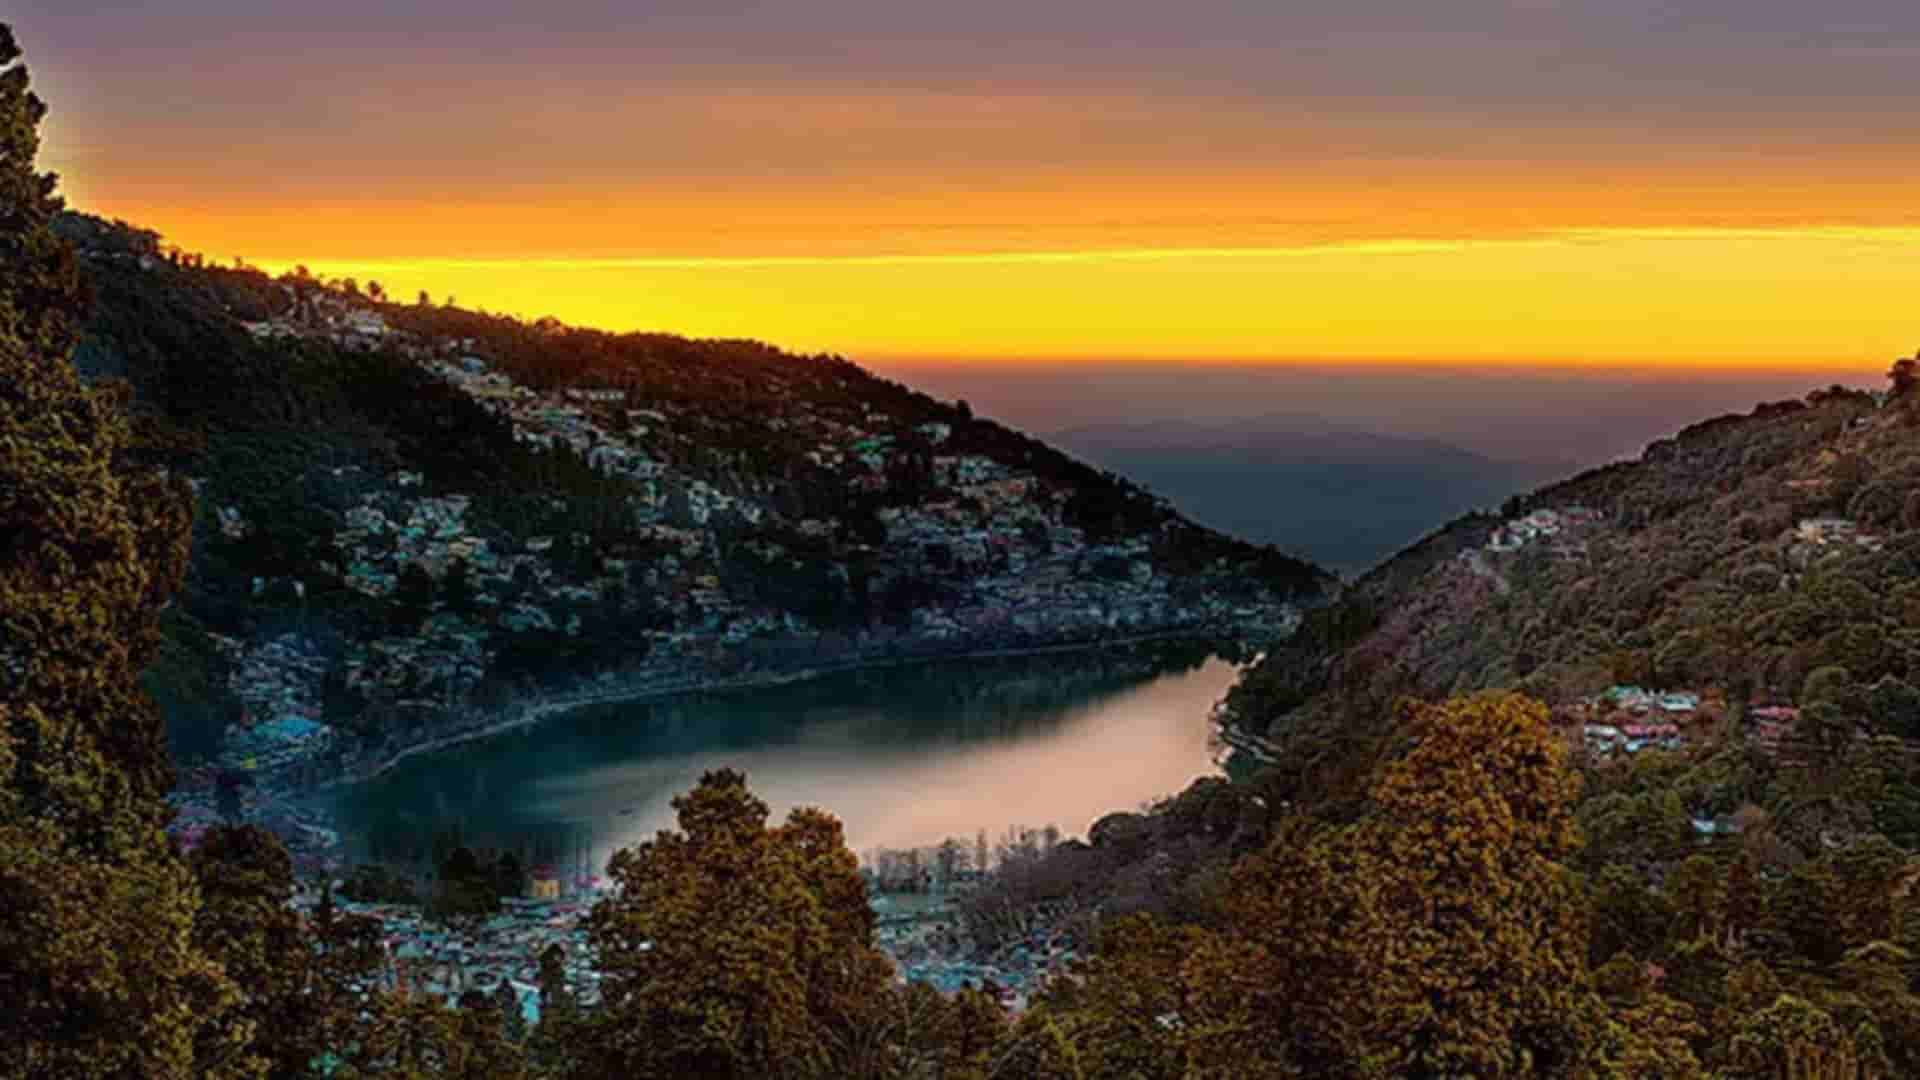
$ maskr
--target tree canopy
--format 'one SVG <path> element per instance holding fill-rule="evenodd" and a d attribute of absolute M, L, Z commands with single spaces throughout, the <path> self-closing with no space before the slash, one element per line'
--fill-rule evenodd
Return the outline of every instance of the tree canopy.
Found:
<path fill-rule="evenodd" d="M 890 966 L 872 946 L 873 919 L 864 884 L 835 819 L 817 810 L 797 810 L 779 827 L 767 826 L 768 807 L 748 792 L 743 774 L 725 770 L 707 773 L 693 790 L 673 800 L 681 828 L 615 855 L 609 870 L 620 891 L 595 909 L 590 926 L 603 977 L 600 1037 L 587 1071 L 592 1075 L 822 1076 L 828 1062 L 849 1045 L 856 1016 L 889 986 Z"/>
<path fill-rule="evenodd" d="M 0 911 L 34 914 L 0 921 L 0 1073 L 38 1077 L 251 1075 L 240 1026 L 215 1033 L 236 1000 L 235 986 L 192 936 L 197 900 L 190 871 L 172 852 L 160 831 L 171 774 L 158 715 L 137 679 L 156 652 L 158 612 L 182 573 L 187 524 L 177 481 L 129 463 L 131 435 L 119 389 L 83 386 L 69 360 L 84 304 L 70 252 L 49 226 L 58 205 L 53 177 L 34 171 L 43 114 L 10 29 L 0 24 Z"/>

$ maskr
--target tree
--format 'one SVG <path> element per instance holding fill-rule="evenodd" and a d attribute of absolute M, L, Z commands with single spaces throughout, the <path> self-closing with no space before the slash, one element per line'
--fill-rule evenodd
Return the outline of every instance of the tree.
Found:
<path fill-rule="evenodd" d="M 967 856 L 966 849 L 957 839 L 950 837 L 942 841 L 936 850 L 935 861 L 941 889 L 950 889 L 958 874 L 965 867 Z"/>
<path fill-rule="evenodd" d="M 1723 924 L 1726 906 L 1725 880 L 1718 866 L 1706 855 L 1695 855 L 1688 858 L 1671 872 L 1666 888 L 1678 919 L 1675 929 L 1681 940 L 1716 937 Z"/>
<path fill-rule="evenodd" d="M 1767 917 L 1772 934 L 1812 966 L 1825 967 L 1838 962 L 1847 947 L 1840 918 L 1840 885 L 1831 865 L 1824 860 L 1804 862 L 1793 868 L 1769 896 Z"/>
<path fill-rule="evenodd" d="M 1488 694 L 1402 709 L 1393 751 L 1371 771 L 1365 799 L 1319 818 L 1298 809 L 1276 821 L 1268 847 L 1235 867 L 1208 926 L 1167 927 L 1136 918 L 1103 926 L 1099 949 L 1073 980 L 1054 985 L 1014 1032 L 1002 1057 L 1017 1075 L 1299 1077 L 1577 1075 L 1611 1062 L 1618 1071 L 1658 1062 L 1679 1077 L 1699 1074 L 1686 1043 L 1694 1031 L 1687 1005 L 1653 994 L 1634 998 L 1642 1023 L 1630 1031 L 1613 1022 L 1587 990 L 1584 905 L 1566 863 L 1579 845 L 1570 808 L 1577 785 L 1543 706 L 1512 694 Z M 1226 791 L 1187 806 L 1204 822 Z"/>
<path fill-rule="evenodd" d="M 472 614 L 476 593 L 471 578 L 470 566 L 464 558 L 455 558 L 449 565 L 439 591 L 449 610 L 461 615 Z"/>
<path fill-rule="evenodd" d="M 1836 885 L 1835 902 L 1836 928 L 1849 948 L 1893 939 L 1898 930 L 1907 894 L 1915 877 L 1908 854 L 1883 836 L 1875 834 L 1859 839 L 1845 848 L 1828 854 L 1824 860 L 1832 866 Z"/>
<path fill-rule="evenodd" d="M 1920 367 L 1920 359 L 1903 357 L 1894 360 L 1888 373 L 1891 395 L 1895 398 L 1903 398 L 1911 394 L 1916 385 L 1920 385 L 1920 377 L 1915 370 Z M 1915 356 L 1920 358 L 1920 353 Z"/>
<path fill-rule="evenodd" d="M 6 121 L 0 132 L 0 302 L 8 312 L 7 332 L 28 355 L 64 360 L 73 348 L 87 303 L 71 247 L 54 235 L 50 224 L 63 205 L 57 194 L 57 176 L 33 170 L 39 145 L 38 127 L 48 109 L 30 87 L 30 77 L 10 27 L 0 23 L 0 116 Z"/>
<path fill-rule="evenodd" d="M 881 996 L 890 980 L 890 965 L 871 945 L 873 918 L 854 856 L 846 850 L 838 822 L 819 811 L 797 810 L 781 828 L 767 828 L 767 806 L 748 792 L 743 774 L 723 769 L 707 773 L 695 789 L 674 799 L 680 830 L 662 830 L 654 840 L 616 854 L 609 867 L 619 892 L 596 905 L 589 926 L 602 974 L 602 1000 L 588 1075 L 783 1077 L 826 1071 L 835 1054 L 850 1046 L 854 1017 Z"/>
<path fill-rule="evenodd" d="M 875 1076 L 940 1077 L 955 1080 L 984 1080 L 993 1075 L 1011 1075 L 1013 1063 L 1005 1060 L 1006 1012 L 983 991 L 965 987 L 950 998 L 919 981 L 896 987 L 876 1002 L 866 1026 L 867 1055 L 843 1075 Z M 1041 1074 L 1036 1070 L 1026 1070 L 1027 1074 Z"/>
<path fill-rule="evenodd" d="M 1594 1025 L 1602 1032 L 1594 1051 L 1600 1075 L 1626 1077 L 1660 1077 L 1669 1080 L 1690 1080 L 1706 1075 L 1690 1046 L 1705 1034 L 1688 1005 L 1656 991 L 1646 964 L 1623 952 L 1592 974 L 1598 1004 L 1604 1005 L 1604 1017 Z"/>
<path fill-rule="evenodd" d="M 1896 676 L 1890 674 L 1884 676 L 1871 687 L 1868 693 L 1868 709 L 1876 728 L 1883 732 L 1911 738 L 1920 735 L 1920 690 Z"/>
<path fill-rule="evenodd" d="M 438 887 L 428 905 L 428 914 L 436 919 L 453 924 L 469 923 L 499 911 L 501 905 L 497 877 L 481 864 L 471 850 L 463 846 L 454 849 L 439 869 Z"/>
<path fill-rule="evenodd" d="M 502 897 L 519 897 L 526 888 L 526 877 L 519 859 L 511 852 L 506 852 L 496 861 L 492 870 L 496 893 Z"/>
<path fill-rule="evenodd" d="M 1729 1067 L 1722 1073 L 1731 1080 L 1879 1080 L 1890 1075 L 1882 1054 L 1876 1054 L 1879 1043 L 1877 1030 L 1870 1036 L 1861 1030 L 1850 1034 L 1827 1012 L 1801 997 L 1781 995 L 1768 1007 L 1746 1017 L 1729 1044 Z"/>
<path fill-rule="evenodd" d="M 1848 670 L 1842 666 L 1831 665 L 1814 669 L 1804 679 L 1799 699 L 1803 706 L 1828 704 L 1847 709 L 1855 704 L 1858 688 Z"/>
<path fill-rule="evenodd" d="M 1228 908 L 1265 955 L 1259 980 L 1276 988 L 1275 999 L 1257 1011 L 1276 1026 L 1267 1038 L 1285 1044 L 1292 1068 L 1338 1075 L 1495 1075 L 1550 1070 L 1586 1053 L 1577 1024 L 1588 940 L 1577 889 L 1563 863 L 1578 847 L 1570 805 L 1577 785 L 1543 706 L 1512 694 L 1486 694 L 1407 708 L 1399 733 L 1405 751 L 1376 771 L 1361 820 L 1331 827 L 1301 823 L 1280 830 L 1265 855 L 1239 867 Z"/>
<path fill-rule="evenodd" d="M 400 573 L 393 596 L 394 608 L 394 619 L 397 625 L 406 628 L 417 628 L 430 614 L 434 596 L 434 583 L 431 577 L 419 563 L 409 562 Z"/>
<path fill-rule="evenodd" d="M 1762 892 L 1760 875 L 1753 858 L 1744 851 L 1735 857 L 1727 869 L 1727 886 L 1723 893 L 1725 900 L 1724 916 L 1729 940 L 1736 944 L 1742 943 L 1745 936 L 1761 926 L 1764 920 L 1765 900 Z M 1742 831 L 1756 833 L 1765 828 L 1764 824 L 1757 825 L 1750 820 Z M 1748 814 L 1748 818 L 1756 818 L 1759 814 Z"/>
<path fill-rule="evenodd" d="M 171 779 L 160 718 L 137 678 L 158 652 L 158 613 L 183 571 L 188 523 L 182 481 L 132 467 L 124 387 L 84 387 L 69 361 L 85 305 L 72 253 L 49 226 L 59 208 L 54 177 L 34 171 L 44 105 L 33 92 L 10 27 L 0 23 L 0 911 L 0 1042 L 0 1074 L 30 1077 L 166 1077 L 251 1075 L 237 1028 L 217 1034 L 236 1001 L 233 984 L 192 938 L 197 905 L 191 874 L 159 832 L 169 813 L 162 797 Z"/>
<path fill-rule="evenodd" d="M 539 1009 L 538 1022 L 528 1043 L 529 1055 L 537 1065 L 552 1067 L 585 1056 L 575 1042 L 579 1021 L 578 1004 L 566 976 L 564 951 L 559 944 L 551 944 L 539 955 L 537 980 Z"/>
<path fill-rule="evenodd" d="M 1605 867 L 1589 884 L 1590 928 L 1590 959 L 1596 964 L 1604 963 L 1619 953 L 1641 956 L 1655 956 L 1675 922 L 1674 906 L 1666 895 L 1649 889 L 1640 873 L 1628 866 L 1615 863 Z"/>
<path fill-rule="evenodd" d="M 312 948 L 302 932 L 299 917 L 287 906 L 292 893 L 292 862 L 276 838 L 256 826 L 221 827 L 208 832 L 190 859 L 202 903 L 194 924 L 194 941 L 222 965 L 241 990 L 242 1007 L 225 1016 L 222 1024 L 202 1032 L 203 1060 L 210 1060 L 219 1043 L 252 1040 L 248 1053 L 276 1076 L 297 1075 L 327 1047 L 326 1035 L 339 1031 L 342 1018 L 324 1015 L 331 996 L 315 992 Z"/>
<path fill-rule="evenodd" d="M 501 979 L 492 995 L 492 1006 L 499 1015 L 504 1036 L 508 1042 L 517 1045 L 523 1044 L 527 1037 L 527 1021 L 518 995 L 510 979 Z"/>
<path fill-rule="evenodd" d="M 250 774 L 238 770 L 219 768 L 215 775 L 216 808 L 223 820 L 229 824 L 240 824 L 244 813 L 244 791 L 255 786 Z"/>
<path fill-rule="evenodd" d="M 314 914 L 307 942 L 312 951 L 311 974 L 305 990 L 319 999 L 312 1007 L 324 1028 L 311 1036 L 330 1048 L 351 1047 L 357 1040 L 365 996 L 363 991 L 387 961 L 384 924 L 378 918 L 342 913 L 333 902 L 332 886 L 328 882 Z"/>
<path fill-rule="evenodd" d="M 1049 987 L 1035 1010 L 1015 1033 L 1009 1052 L 1012 1074 L 1173 1077 L 1202 1076 L 1284 1076 L 1300 1066 L 1289 1058 L 1289 1034 L 1266 1010 L 1262 994 L 1246 992 L 1252 987 L 1270 987 L 1282 974 L 1269 953 L 1250 950 L 1233 936 L 1192 927 L 1165 926 L 1146 916 L 1130 916 L 1101 927 L 1098 952 L 1070 979 Z"/>
<path fill-rule="evenodd" d="M 363 1006 L 365 1017 L 346 1061 L 334 1075 L 351 1080 L 378 1077 L 398 1077 L 415 1080 L 522 1080 L 530 1074 L 523 1054 L 506 1038 L 497 1010 L 487 1007 L 450 1009 L 430 996 L 409 997 L 396 993 L 374 993 Z"/>

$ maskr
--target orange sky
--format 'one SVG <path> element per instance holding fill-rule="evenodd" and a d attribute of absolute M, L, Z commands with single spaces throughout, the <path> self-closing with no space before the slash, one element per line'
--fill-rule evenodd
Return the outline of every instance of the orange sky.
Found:
<path fill-rule="evenodd" d="M 1391 0 L 1311 0 L 1287 6 L 1196 0 L 1177 11 L 1143 0 L 1047 5 L 981 0 L 963 12 L 852 0 L 819 0 L 804 11 L 769 6 L 552 0 L 536 24 L 505 0 L 407 7 L 343 0 L 325 13 L 266 11 L 238 0 L 181 0 L 165 12 L 77 10 L 56 0 L 27 0 L 17 26 L 52 114 L 45 154 L 77 206 L 160 229 L 182 247 L 278 269 L 295 264 L 498 310 L 603 326 L 760 338 L 805 351 L 1008 360 L 1176 358 L 1859 367 L 1913 348 L 1920 283 L 1920 127 L 1910 101 L 1920 50 L 1920 7 L 1901 0 L 1697 0 L 1684 20 L 1655 0 L 1463 0 L 1430 8 Z"/>

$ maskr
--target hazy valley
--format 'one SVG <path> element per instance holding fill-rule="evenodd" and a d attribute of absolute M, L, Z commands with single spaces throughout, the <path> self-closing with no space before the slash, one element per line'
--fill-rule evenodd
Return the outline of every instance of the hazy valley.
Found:
<path fill-rule="evenodd" d="M 1068 429 L 1050 436 L 1061 446 L 1161 494 L 1199 522 L 1254 542 L 1272 544 L 1344 575 L 1359 574 L 1463 512 L 1495 509 L 1512 496 L 1577 470 L 1571 462 L 1501 462 L 1436 440 L 1379 434 L 1344 428 L 1312 414 L 1276 413 L 1234 422 L 1213 424 L 1167 421 L 1131 425 L 1115 424 Z"/>

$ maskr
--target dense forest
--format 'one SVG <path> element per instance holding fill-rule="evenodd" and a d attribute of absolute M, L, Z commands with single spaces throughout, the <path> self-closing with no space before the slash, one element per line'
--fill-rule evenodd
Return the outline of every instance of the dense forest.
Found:
<path fill-rule="evenodd" d="M 982 993 L 900 984 L 873 945 L 874 915 L 836 820 L 814 809 L 775 822 L 738 773 L 713 772 L 675 802 L 679 827 L 618 855 L 588 928 L 600 978 L 594 1002 L 543 956 L 538 1024 L 478 990 L 449 1003 L 392 981 L 376 923 L 338 910 L 329 888 L 309 917 L 291 910 L 292 866 L 276 838 L 249 826 L 213 829 L 189 855 L 165 834 L 170 757 L 150 688 L 189 694 L 192 660 L 166 632 L 198 529 L 182 467 L 241 429 L 198 424 L 193 399 L 159 400 L 74 370 L 88 299 L 69 240 L 54 233 L 55 183 L 34 168 L 42 114 L 10 31 L 0 24 L 0 911 L 0 1074 L 27 1077 L 1462 1077 L 1880 1078 L 1920 1073 L 1920 915 L 1910 903 L 1919 790 L 1913 773 L 1916 508 L 1914 363 L 1896 364 L 1887 400 L 1836 390 L 1693 427 L 1634 462 L 1589 474 L 1449 528 L 1376 572 L 1252 668 L 1221 709 L 1243 767 L 1007 869 L 972 901 L 974 933 L 1018 933 L 1020 912 L 1047 903 L 1086 915 L 1087 958 L 1016 1017 Z M 254 380 L 207 387 L 208 399 L 267 425 L 367 392 L 361 369 L 327 362 L 318 376 L 284 353 Z M 1626 680 L 1656 688 L 1694 714 L 1683 734 L 1633 752 L 1596 749 L 1590 730 L 1631 697 Z M 446 874 L 437 908 L 459 919 L 481 868 Z M 394 430 L 307 445 L 375 455 Z M 499 455 L 445 467 L 519 468 L 502 442 Z"/>

